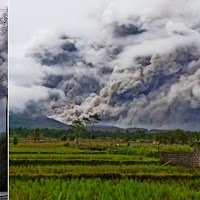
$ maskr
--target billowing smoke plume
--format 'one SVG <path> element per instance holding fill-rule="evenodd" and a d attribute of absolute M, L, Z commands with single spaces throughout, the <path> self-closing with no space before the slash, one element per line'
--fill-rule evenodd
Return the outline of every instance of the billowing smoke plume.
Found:
<path fill-rule="evenodd" d="M 35 66 L 40 67 L 40 78 L 34 81 L 30 84 L 29 88 L 42 91 L 46 94 L 39 98 L 34 99 L 31 103 L 35 102 L 42 110 L 46 115 L 60 120 L 66 123 L 70 123 L 75 117 L 83 117 L 93 113 L 98 113 L 102 115 L 104 123 L 110 123 L 124 127 L 141 127 L 183 128 L 196 130 L 200 128 L 200 16 L 200 3 L 196 0 L 180 0 L 174 1 L 154 0 L 150 1 L 144 0 L 129 1 L 115 0 L 108 3 L 101 16 L 98 20 L 100 31 L 92 40 L 76 38 L 67 34 L 60 34 L 46 39 L 42 42 L 29 49 L 26 54 L 26 59 L 30 59 Z M 27 100 L 26 105 L 31 104 Z"/>

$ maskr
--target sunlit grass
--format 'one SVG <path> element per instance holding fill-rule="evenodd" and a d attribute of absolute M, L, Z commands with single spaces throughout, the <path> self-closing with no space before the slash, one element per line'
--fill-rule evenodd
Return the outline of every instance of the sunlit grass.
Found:
<path fill-rule="evenodd" d="M 115 141 L 108 141 L 94 140 L 91 144 L 91 140 L 81 140 L 78 147 L 74 142 L 63 142 L 54 140 L 43 143 L 35 143 L 31 141 L 25 141 L 17 145 L 10 144 L 10 200 L 32 200 L 45 199 L 52 200 L 56 199 L 65 200 L 142 200 L 195 200 L 200 199 L 200 178 L 200 169 L 188 167 L 167 165 L 163 166 L 158 156 L 158 152 L 170 151 L 173 152 L 192 152 L 193 148 L 188 145 L 158 145 L 146 143 L 131 143 L 128 148 L 126 142 L 118 143 Z"/>
<path fill-rule="evenodd" d="M 182 181 L 156 182 L 149 181 L 145 181 L 141 182 L 136 180 L 118 180 L 114 181 L 112 180 L 90 179 L 42 179 L 38 180 L 20 179 L 10 179 L 10 200 L 40 200 L 38 199 L 59 200 L 151 200 L 200 200 L 200 180 Z"/>

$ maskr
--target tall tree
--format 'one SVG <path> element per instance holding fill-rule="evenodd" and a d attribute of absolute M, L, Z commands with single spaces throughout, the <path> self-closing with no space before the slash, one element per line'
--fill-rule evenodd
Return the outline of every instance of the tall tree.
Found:
<path fill-rule="evenodd" d="M 91 119 L 88 117 L 83 117 L 83 119 L 82 119 L 85 125 L 86 138 L 87 140 L 87 135 L 88 129 L 87 131 L 88 125 L 90 125 L 92 123 Z"/>
<path fill-rule="evenodd" d="M 79 143 L 79 140 L 81 131 L 84 129 L 84 125 L 82 121 L 80 121 L 82 120 L 78 118 L 74 120 L 71 125 L 72 127 L 75 131 L 76 137 L 76 144 L 78 147 Z"/>
<path fill-rule="evenodd" d="M 42 138 L 42 134 L 39 128 L 37 128 L 33 131 L 32 136 L 32 137 L 36 144 L 36 141 Z"/>
<path fill-rule="evenodd" d="M 92 138 L 92 134 L 94 134 L 94 124 L 100 122 L 101 120 L 101 119 L 100 115 L 96 113 L 97 114 L 90 115 L 89 117 L 92 123 L 92 127 L 91 140 Z"/>

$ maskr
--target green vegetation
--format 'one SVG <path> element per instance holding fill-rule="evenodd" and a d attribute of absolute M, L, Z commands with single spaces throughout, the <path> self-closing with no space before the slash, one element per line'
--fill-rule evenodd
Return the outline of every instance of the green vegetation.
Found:
<path fill-rule="evenodd" d="M 13 145 L 17 145 L 19 142 L 18 136 L 16 134 L 13 139 Z"/>
<path fill-rule="evenodd" d="M 180 181 L 162 181 L 158 182 L 148 181 L 142 181 L 124 179 L 120 180 L 114 180 L 90 179 L 57 179 L 53 178 L 47 179 L 38 179 L 34 180 L 30 179 L 17 179 L 13 178 L 10 182 L 10 200 L 37 200 L 41 199 L 66 200 L 114 200 L 145 200 L 149 199 L 156 200 L 196 200 L 200 199 L 200 180 Z"/>
<path fill-rule="evenodd" d="M 11 166 L 9 170 L 10 170 L 10 176 L 21 176 L 21 175 L 30 177 L 35 176 L 54 176 L 62 177 L 60 176 L 69 177 L 112 177 L 137 177 L 145 175 L 146 176 L 166 176 L 179 175 L 200 176 L 200 172 L 196 169 L 192 169 L 183 167 L 152 165 L 153 164 L 147 165 L 141 164 L 133 165 L 109 165 L 91 166 L 92 162 L 90 165 L 61 165 L 56 164 L 50 165 L 32 165 L 24 166 L 26 165 L 18 166 Z"/>
<path fill-rule="evenodd" d="M 46 154 L 106 154 L 127 155 L 131 155 L 135 156 L 135 155 L 151 157 L 156 157 L 158 152 L 166 151 L 175 152 L 193 152 L 194 148 L 189 145 L 176 145 L 178 144 L 169 145 L 163 144 L 158 146 L 158 145 L 146 143 L 132 143 L 127 149 L 127 144 L 123 142 L 110 141 L 94 140 L 93 139 L 92 144 L 90 140 L 81 140 L 79 145 L 77 148 L 75 142 L 69 142 L 67 148 L 64 142 L 59 142 L 55 140 L 49 141 L 47 139 L 45 143 L 32 143 L 28 140 L 21 140 L 21 142 L 18 146 L 14 146 L 10 143 L 10 154 L 32 154 L 37 153 L 37 154 L 41 153 Z"/>
<path fill-rule="evenodd" d="M 167 151 L 176 152 L 194 152 L 194 142 L 198 140 L 196 136 L 194 140 L 182 143 L 182 139 L 175 139 L 176 142 L 171 144 L 171 140 L 167 140 L 163 142 L 145 137 L 145 140 L 127 138 L 127 133 L 123 133 L 124 137 L 115 139 L 111 137 L 113 133 L 110 133 L 110 137 L 101 138 L 92 130 L 89 134 L 81 124 L 77 121 L 73 125 L 77 133 L 61 131 L 62 135 L 58 137 L 48 137 L 44 129 L 32 130 L 26 129 L 14 130 L 19 137 L 19 145 L 13 145 L 13 134 L 10 141 L 10 167 L 9 171 L 10 175 L 10 199 L 13 200 L 36 200 L 40 199 L 57 200 L 109 200 L 113 199 L 126 200 L 144 200 L 148 199 L 157 200 L 195 200 L 200 199 L 200 169 L 189 167 L 168 165 L 163 165 L 158 156 L 158 152 L 163 152 Z M 29 136 L 24 137 L 19 133 L 25 130 L 29 132 Z M 39 133 L 37 139 L 33 138 L 34 133 Z M 85 134 L 85 137 L 80 136 Z M 171 132 L 164 134 L 171 134 Z M 141 131 L 138 135 L 142 134 Z"/>
<path fill-rule="evenodd" d="M 73 153 L 69 154 L 39 154 L 10 154 L 10 160 L 14 161 L 17 160 L 54 160 L 58 161 L 63 160 L 94 160 L 113 161 L 111 160 L 118 161 L 159 161 L 159 159 L 158 158 L 139 156 L 122 155 L 118 155 L 114 154 L 113 155 L 109 154 L 94 154 L 94 152 L 91 152 L 91 154 L 78 154 L 74 155 Z"/>
<path fill-rule="evenodd" d="M 109 140 L 129 142 L 129 141 L 142 142 L 149 142 L 156 141 L 163 144 L 187 144 L 192 145 L 200 140 L 200 132 L 193 132 L 180 130 L 162 131 L 154 131 L 140 130 L 136 131 L 126 130 L 119 129 L 117 132 L 105 131 L 94 131 L 94 124 L 101 119 L 97 117 L 96 119 L 91 118 L 88 122 L 86 118 L 84 123 L 78 119 L 74 121 L 71 128 L 66 130 L 56 129 L 41 128 L 41 129 L 20 128 L 10 129 L 10 136 L 12 137 L 16 134 L 22 138 L 33 139 L 33 141 L 43 138 L 48 138 L 60 140 L 65 141 L 73 141 L 76 139 L 80 140 L 81 139 L 94 139 Z M 89 126 L 90 124 L 90 130 L 88 126 Z"/>
<path fill-rule="evenodd" d="M 38 139 L 39 141 L 42 137 L 42 133 L 41 133 L 39 128 L 35 128 L 37 129 L 33 130 L 32 135 L 31 135 L 35 143 Z"/>

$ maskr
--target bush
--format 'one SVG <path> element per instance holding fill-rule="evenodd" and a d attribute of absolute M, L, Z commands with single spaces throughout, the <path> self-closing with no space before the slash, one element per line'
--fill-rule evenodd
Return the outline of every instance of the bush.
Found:
<path fill-rule="evenodd" d="M 13 144 L 16 145 L 19 143 L 19 140 L 17 135 L 15 135 L 13 140 Z"/>
<path fill-rule="evenodd" d="M 75 139 L 75 135 L 73 134 L 69 134 L 68 137 L 69 141 L 74 141 Z"/>
<path fill-rule="evenodd" d="M 67 139 L 67 136 L 65 135 L 64 135 L 61 140 L 64 141 L 68 140 Z"/>
<path fill-rule="evenodd" d="M 0 143 L 1 145 L 6 144 L 7 140 L 6 133 L 0 133 Z"/>
<path fill-rule="evenodd" d="M 69 147 L 70 145 L 71 144 L 67 143 L 63 145 L 66 147 Z"/>

